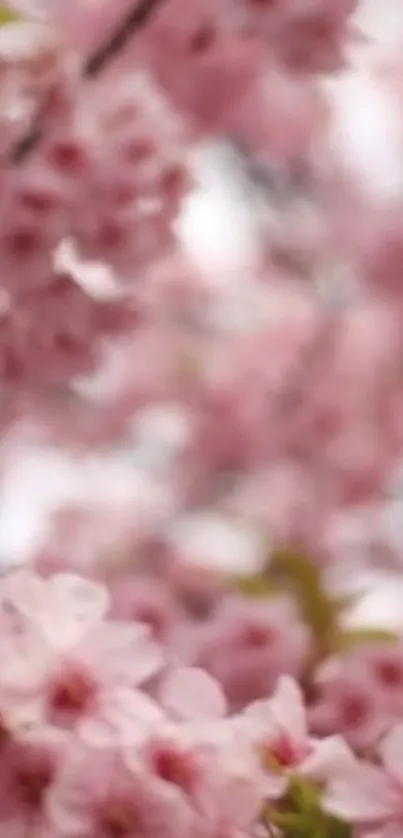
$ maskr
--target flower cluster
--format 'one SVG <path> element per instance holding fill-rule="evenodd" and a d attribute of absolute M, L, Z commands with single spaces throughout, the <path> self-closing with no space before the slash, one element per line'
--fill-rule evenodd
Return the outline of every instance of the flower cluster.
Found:
<path fill-rule="evenodd" d="M 403 725 L 400 697 L 403 667 L 401 641 L 385 637 L 371 642 L 357 636 L 348 657 L 334 654 L 318 665 L 314 629 L 297 616 L 292 599 L 278 593 L 250 600 L 246 595 L 230 593 L 223 588 L 202 616 L 194 601 L 182 599 L 174 585 L 143 574 L 116 573 L 109 585 L 67 572 L 41 575 L 29 569 L 6 573 L 0 585 L 0 698 L 1 720 L 0 757 L 3 781 L 0 799 L 0 820 L 8 836 L 21 836 L 31 829 L 38 838 L 138 838 L 154 838 L 163 830 L 173 835 L 238 836 L 305 836 L 316 830 L 328 838 L 349 838 L 355 825 L 366 836 L 396 836 L 403 823 L 401 746 Z M 353 641 L 346 630 L 341 639 Z"/>
<path fill-rule="evenodd" d="M 266 834 L 286 826 L 290 815 L 303 825 L 320 816 L 328 828 L 345 828 L 332 812 L 349 817 L 351 790 L 343 794 L 346 771 L 362 771 L 345 742 L 339 736 L 317 737 L 310 732 L 302 690 L 291 675 L 281 675 L 273 691 L 276 676 L 282 671 L 297 675 L 306 661 L 307 645 L 303 643 L 304 631 L 284 601 L 263 603 L 261 608 L 224 600 L 208 621 L 199 619 L 166 589 L 140 582 L 113 587 L 109 596 L 106 586 L 65 572 L 44 578 L 30 571 L 15 571 L 3 579 L 0 590 L 1 639 L 0 644 L 1 767 L 3 779 L 0 808 L 1 825 L 9 836 L 20 836 L 31 830 L 36 836 L 124 838 L 168 834 L 219 836 Z M 390 816 L 400 816 L 397 802 Z M 194 634 L 190 643 L 182 644 L 187 634 Z M 357 808 L 360 803 L 360 788 L 357 784 Z M 390 732 L 388 742 L 399 742 Z M 388 781 L 384 774 L 380 794 Z"/>

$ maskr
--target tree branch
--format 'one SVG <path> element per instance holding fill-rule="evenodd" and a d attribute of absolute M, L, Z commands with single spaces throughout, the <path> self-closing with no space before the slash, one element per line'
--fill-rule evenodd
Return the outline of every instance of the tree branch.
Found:
<path fill-rule="evenodd" d="M 82 78 L 95 78 L 109 63 L 115 56 L 119 54 L 142 27 L 147 23 L 149 18 L 161 0 L 140 0 L 124 17 L 111 34 L 89 57 L 84 64 L 82 72 Z M 43 136 L 43 131 L 39 118 L 34 121 L 29 130 L 22 138 L 13 145 L 9 155 L 9 163 L 14 164 L 22 163 L 39 144 Z"/>
<path fill-rule="evenodd" d="M 38 122 L 34 122 L 27 133 L 13 145 L 9 154 L 9 162 L 12 164 L 18 164 L 23 162 L 28 155 L 32 152 L 42 139 L 43 133 L 41 126 Z"/>
<path fill-rule="evenodd" d="M 134 35 L 147 23 L 149 18 L 161 0 L 140 0 L 125 16 L 105 43 L 95 50 L 93 54 L 89 57 L 84 66 L 83 76 L 89 78 L 94 77 L 99 74 L 109 62 L 109 61 L 122 51 Z"/>

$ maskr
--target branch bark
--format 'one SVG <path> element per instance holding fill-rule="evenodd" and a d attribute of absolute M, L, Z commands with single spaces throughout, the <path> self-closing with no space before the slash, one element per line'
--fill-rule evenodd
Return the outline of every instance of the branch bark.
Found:
<path fill-rule="evenodd" d="M 108 37 L 85 61 L 82 72 L 83 79 L 97 77 L 115 56 L 119 54 L 136 34 L 148 21 L 151 15 L 162 0 L 139 0 L 132 9 L 130 9 L 114 30 Z M 13 145 L 9 155 L 9 163 L 14 164 L 21 164 L 39 144 L 43 136 L 43 129 L 38 117 L 33 123 L 27 133 Z"/>

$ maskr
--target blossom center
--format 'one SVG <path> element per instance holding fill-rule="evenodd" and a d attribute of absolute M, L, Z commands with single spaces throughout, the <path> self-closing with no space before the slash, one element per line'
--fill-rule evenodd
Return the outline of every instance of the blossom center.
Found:
<path fill-rule="evenodd" d="M 385 686 L 393 688 L 400 688 L 403 684 L 403 668 L 398 662 L 385 660 L 383 661 L 378 661 L 375 666 L 375 673 L 378 678 Z"/>
<path fill-rule="evenodd" d="M 263 648 L 271 643 L 273 636 L 273 631 L 265 626 L 255 625 L 248 625 L 243 632 L 243 641 L 248 647 L 256 649 Z"/>
<path fill-rule="evenodd" d="M 76 717 L 84 713 L 90 707 L 96 691 L 96 686 L 92 678 L 84 671 L 80 669 L 71 669 L 67 668 L 55 680 L 52 686 L 49 703 L 52 713 L 58 715 Z"/>
<path fill-rule="evenodd" d="M 153 765 L 155 773 L 163 780 L 179 787 L 184 791 L 188 792 L 193 784 L 195 777 L 195 762 L 190 754 L 182 752 L 171 745 L 158 745 L 153 755 Z"/>
<path fill-rule="evenodd" d="M 126 838 L 126 836 L 131 836 L 136 833 L 136 819 L 133 810 L 124 802 L 114 801 L 110 801 L 102 813 L 100 835 L 103 838 Z"/>
<path fill-rule="evenodd" d="M 43 797 L 53 778 L 53 772 L 50 765 L 45 764 L 31 768 L 22 766 L 17 772 L 16 781 L 19 795 L 21 802 L 30 808 L 36 809 L 41 806 Z"/>
<path fill-rule="evenodd" d="M 341 720 L 344 727 L 348 729 L 354 729 L 364 723 L 368 715 L 368 704 L 364 697 L 359 695 L 346 696 L 340 708 L 341 712 Z"/>

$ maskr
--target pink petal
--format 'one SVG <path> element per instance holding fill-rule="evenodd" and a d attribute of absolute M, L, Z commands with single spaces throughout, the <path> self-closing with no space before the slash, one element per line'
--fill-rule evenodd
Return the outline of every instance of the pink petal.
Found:
<path fill-rule="evenodd" d="M 162 667 L 164 660 L 163 652 L 159 645 L 152 638 L 151 630 L 145 624 L 135 623 L 127 623 L 117 620 L 112 622 L 101 624 L 88 636 L 77 653 L 78 658 L 84 661 L 90 666 L 96 662 L 100 674 L 105 685 L 111 685 L 122 684 L 134 687 L 154 676 Z"/>
<path fill-rule="evenodd" d="M 44 583 L 35 573 L 28 571 L 23 570 L 17 571 L 2 579 L 0 591 L 0 606 L 3 606 L 9 612 L 10 608 L 22 616 L 28 618 L 36 616 L 40 613 L 43 603 L 43 595 Z"/>
<path fill-rule="evenodd" d="M 226 710 L 226 701 L 221 689 L 217 682 L 201 669 L 195 668 L 180 668 L 169 675 L 163 683 L 160 698 L 162 704 L 174 717 L 184 720 L 189 720 L 219 718 L 225 716 Z"/>
<path fill-rule="evenodd" d="M 401 784 L 403 784 L 403 724 L 399 724 L 392 729 L 383 740 L 379 748 L 379 752 L 382 758 L 386 771 Z M 402 796 L 402 808 L 403 806 L 403 794 Z"/>
<path fill-rule="evenodd" d="M 305 740 L 307 733 L 307 729 L 306 714 L 301 691 L 294 679 L 287 676 L 281 676 L 278 681 L 277 687 L 274 694 L 270 700 L 270 708 L 273 719 L 281 730 L 287 732 L 291 737 L 297 741 Z"/>
<path fill-rule="evenodd" d="M 108 608 L 109 597 L 104 586 L 89 581 L 73 574 L 61 573 L 54 576 L 48 584 L 47 608 L 43 615 L 42 626 L 44 633 L 61 645 L 63 641 L 67 644 L 78 639 L 101 620 Z M 59 634 L 55 636 L 57 625 Z"/>
<path fill-rule="evenodd" d="M 401 823 L 394 823 L 383 825 L 382 826 L 370 831 L 365 830 L 364 838 L 401 838 L 402 832 L 402 828 Z"/>
<path fill-rule="evenodd" d="M 80 738 L 92 747 L 102 747 L 113 744 L 119 741 L 125 746 L 130 747 L 134 745 L 138 745 L 158 729 L 168 724 L 168 720 L 159 706 L 145 694 L 139 691 L 123 688 L 119 688 L 101 695 L 95 712 L 80 725 L 78 732 Z"/>
<path fill-rule="evenodd" d="M 9 1 L 5 4 L 12 9 L 18 14 L 31 17 L 39 17 L 41 18 L 45 16 L 45 4 L 37 0 L 7 0 Z"/>
<path fill-rule="evenodd" d="M 342 737 L 338 736 L 332 736 L 316 742 L 311 753 L 298 767 L 298 774 L 320 780 L 326 780 L 333 777 L 343 775 L 344 771 L 350 767 L 356 761 L 353 753 Z"/>
<path fill-rule="evenodd" d="M 398 814 L 403 808 L 403 799 L 396 792 L 386 774 L 379 768 L 368 763 L 357 762 L 341 775 L 335 776 L 330 782 L 323 799 L 324 808 L 330 813 L 348 821 L 365 823 L 378 820 Z"/>

